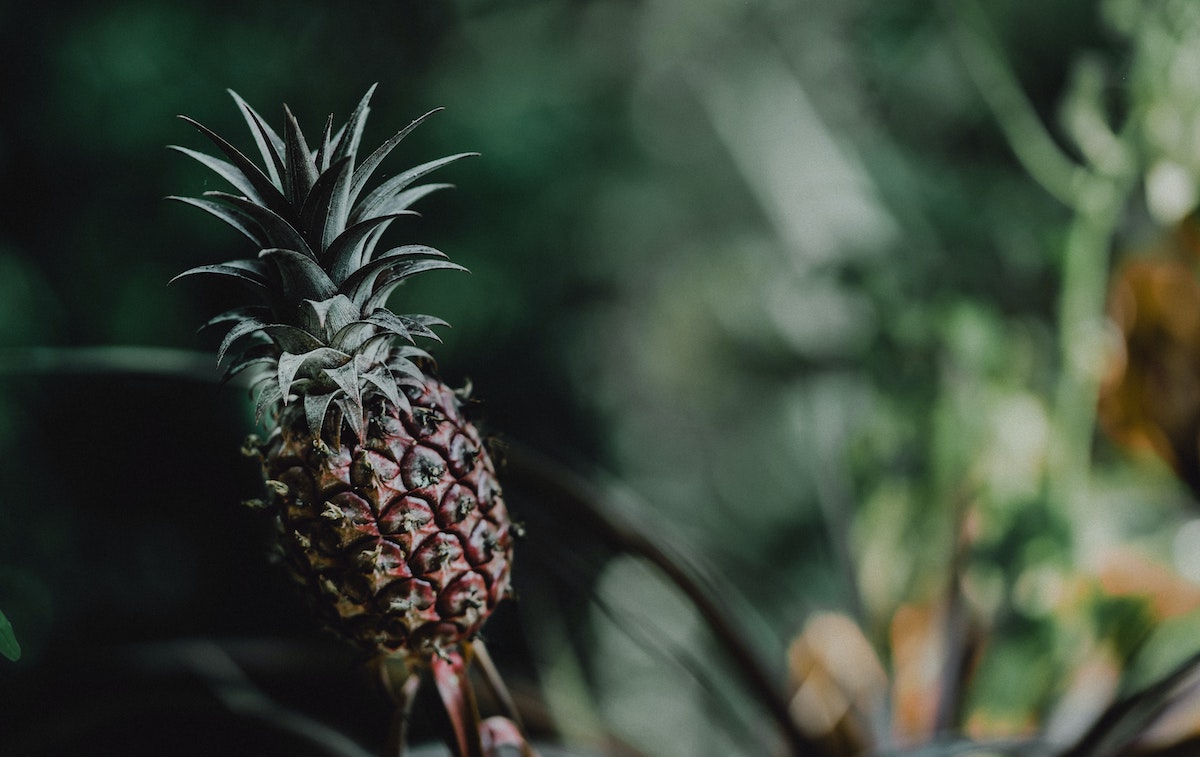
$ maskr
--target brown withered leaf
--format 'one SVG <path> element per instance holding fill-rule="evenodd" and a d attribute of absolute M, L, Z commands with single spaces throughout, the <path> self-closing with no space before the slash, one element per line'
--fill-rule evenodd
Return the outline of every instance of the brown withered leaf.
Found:
<path fill-rule="evenodd" d="M 1164 244 L 1121 265 L 1114 274 L 1108 299 L 1108 315 L 1121 337 L 1108 366 L 1100 391 L 1098 410 L 1101 426 L 1113 440 L 1134 450 L 1151 451 L 1171 465 L 1195 493 L 1200 494 L 1200 280 L 1197 275 L 1197 261 L 1200 256 L 1200 238 L 1196 221 L 1190 218 L 1181 224 Z"/>

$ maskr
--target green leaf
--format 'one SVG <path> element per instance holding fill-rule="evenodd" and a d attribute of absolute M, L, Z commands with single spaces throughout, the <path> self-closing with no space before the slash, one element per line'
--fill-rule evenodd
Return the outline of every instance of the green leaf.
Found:
<path fill-rule="evenodd" d="M 240 321 L 233 326 L 226 334 L 218 348 L 217 359 L 218 365 L 222 362 L 227 351 L 231 348 L 234 343 L 243 338 L 262 330 L 266 325 L 263 321 L 253 318 Z"/>
<path fill-rule="evenodd" d="M 292 384 L 298 374 L 307 366 L 314 366 L 320 369 L 327 369 L 342 365 L 352 360 L 351 356 L 340 351 L 326 347 L 321 347 L 303 354 L 295 354 L 285 351 L 278 359 L 277 373 L 279 386 L 285 405 L 288 401 L 288 395 Z"/>
<path fill-rule="evenodd" d="M 0 654 L 9 660 L 15 662 L 19 660 L 21 656 L 21 649 L 16 637 L 11 623 L 4 614 L 0 610 Z"/>
<path fill-rule="evenodd" d="M 350 157 L 352 163 L 360 145 L 366 118 L 370 111 L 369 102 L 378 86 L 378 82 L 371 85 L 349 118 L 336 145 L 335 152 L 332 159 L 335 161 L 344 157 Z"/>
<path fill-rule="evenodd" d="M 285 189 L 286 196 L 294 206 L 302 206 L 317 177 L 317 169 L 313 161 L 313 157 L 294 115 L 289 108 L 285 105 Z"/>
<path fill-rule="evenodd" d="M 381 272 L 401 263 L 404 259 L 421 256 L 446 259 L 446 255 L 437 249 L 423 245 L 412 244 L 390 249 L 374 260 L 364 263 L 339 284 L 340 291 L 349 293 L 353 301 L 362 301 L 369 295 L 374 278 Z"/>
<path fill-rule="evenodd" d="M 253 219 L 262 229 L 263 238 L 271 244 L 259 244 L 263 247 L 276 247 L 296 250 L 315 260 L 315 255 L 301 233 L 285 218 L 272 210 L 240 197 L 226 193 L 210 191 L 205 193 L 205 197 L 215 197 L 238 208 L 246 216 Z"/>
<path fill-rule="evenodd" d="M 220 203 L 212 200 L 179 196 L 169 196 L 165 199 L 176 201 L 197 207 L 210 213 L 234 228 L 243 234 L 260 247 L 273 246 L 262 230 L 257 220 L 250 214 L 239 208 Z"/>
<path fill-rule="evenodd" d="M 261 422 L 263 416 L 268 409 L 275 403 L 283 399 L 283 395 L 277 383 L 272 380 L 264 381 L 256 403 L 255 424 Z"/>
<path fill-rule="evenodd" d="M 425 196 L 440 189 L 450 188 L 454 185 L 442 183 L 443 184 L 427 184 L 412 188 L 400 193 L 380 209 L 381 214 L 397 213 L 409 210 L 410 206 Z M 387 226 L 381 226 L 374 230 L 363 241 L 358 258 L 362 264 L 373 259 L 376 245 Z"/>
<path fill-rule="evenodd" d="M 231 322 L 239 322 L 250 319 L 261 319 L 270 316 L 270 309 L 260 306 L 239 306 L 226 311 L 208 320 L 199 328 L 198 332 L 217 325 Z"/>
<path fill-rule="evenodd" d="M 283 141 L 274 131 L 237 93 L 230 89 L 229 93 L 233 98 L 241 111 L 251 131 L 259 150 L 262 155 L 272 183 L 282 192 L 282 186 L 283 162 L 281 157 L 283 152 Z"/>
<path fill-rule="evenodd" d="M 298 305 L 304 300 L 324 301 L 338 294 L 336 288 L 326 272 L 310 257 L 292 249 L 272 248 L 263 250 L 259 254 L 260 258 L 273 262 L 277 267 L 283 282 L 283 289 L 289 300 Z"/>
<path fill-rule="evenodd" d="M 219 158 L 184 147 L 169 144 L 168 149 L 181 153 L 201 163 L 222 177 L 236 189 L 249 198 L 261 203 L 265 202 L 258 190 L 250 180 L 232 164 Z"/>
<path fill-rule="evenodd" d="M 423 260 L 410 262 L 396 267 L 378 280 L 366 298 L 361 303 L 362 310 L 367 311 L 385 307 L 388 298 L 393 290 L 406 279 L 418 273 L 430 270 L 443 269 L 449 269 L 470 272 L 466 268 L 450 261 L 434 260 Z"/>
<path fill-rule="evenodd" d="M 331 141 L 331 136 L 333 120 L 333 115 L 329 114 L 321 135 L 321 144 L 315 156 L 315 166 L 319 174 L 327 171 L 330 165 Z"/>
<path fill-rule="evenodd" d="M 361 375 L 364 380 L 372 384 L 383 394 L 394 407 L 401 408 L 401 401 L 402 395 L 397 387 L 395 379 L 387 368 L 383 366 L 378 367 Z M 411 410 L 409 406 L 402 409 Z"/>
<path fill-rule="evenodd" d="M 348 199 L 350 164 L 350 158 L 340 158 L 334 166 L 320 175 L 309 194 L 300 213 L 300 224 L 312 246 L 320 256 L 344 229 L 348 212 Z"/>
<path fill-rule="evenodd" d="M 371 312 L 366 319 L 366 321 L 384 329 L 388 332 L 398 336 L 409 342 L 414 342 L 413 338 L 408 329 L 407 324 L 391 311 L 384 308 L 378 308 Z"/>
<path fill-rule="evenodd" d="M 463 158 L 479 156 L 479 153 L 470 152 L 453 155 L 427 162 L 396 175 L 382 183 L 353 208 L 349 221 L 353 223 L 384 213 L 394 199 L 400 196 L 401 192 L 419 178 L 437 169 Z M 355 198 L 357 194 L 352 191 L 351 198 Z"/>
<path fill-rule="evenodd" d="M 320 437 L 323 425 L 332 403 L 339 392 L 331 392 L 323 394 L 305 394 L 304 401 L 306 417 L 310 432 L 315 437 Z"/>
<path fill-rule="evenodd" d="M 365 433 L 366 427 L 364 417 L 363 409 L 360 401 L 355 401 L 345 397 L 340 397 L 334 401 L 342 411 L 343 418 L 361 442 L 365 439 Z"/>
<path fill-rule="evenodd" d="M 397 218 L 403 216 L 414 216 L 419 215 L 411 210 L 397 213 L 373 217 L 355 224 L 343 231 L 325 250 L 323 259 L 328 265 L 335 283 L 341 283 L 360 267 L 362 243 L 369 234 L 377 229 L 381 229 Z"/>
<path fill-rule="evenodd" d="M 393 342 L 396 337 L 391 333 L 382 333 L 371 336 L 363 341 L 356 350 L 356 358 L 360 359 L 360 364 L 364 361 L 366 366 L 381 362 L 385 360 Z"/>
<path fill-rule="evenodd" d="M 376 168 L 398 144 L 405 137 L 419 125 L 442 108 L 438 108 L 428 112 L 416 119 L 376 149 L 354 172 L 350 197 L 351 204 L 355 201 Z"/>
<path fill-rule="evenodd" d="M 336 384 L 346 395 L 349 401 L 357 407 L 361 407 L 362 402 L 358 370 L 354 362 L 350 361 L 343 365 L 325 370 L 322 373 Z"/>
<path fill-rule="evenodd" d="M 256 355 L 245 353 L 235 359 L 220 380 L 222 384 L 228 383 L 243 372 L 250 371 L 252 384 L 261 381 L 264 376 L 276 373 L 277 358 L 269 355 Z"/>
<path fill-rule="evenodd" d="M 262 331 L 268 335 L 282 350 L 299 354 L 308 352 L 314 349 L 324 346 L 318 338 L 300 328 L 285 324 L 273 324 L 262 327 Z"/>
<path fill-rule="evenodd" d="M 211 140 L 230 160 L 234 167 L 238 169 L 254 187 L 263 203 L 279 214 L 287 213 L 289 206 L 286 199 L 275 186 L 268 176 L 242 153 L 223 138 L 193 119 L 186 116 L 179 117 L 189 123 Z"/>
<path fill-rule="evenodd" d="M 339 294 L 326 300 L 305 300 L 301 305 L 301 323 L 311 334 L 324 336 L 324 341 L 334 343 L 333 336 L 358 319 L 359 312 L 350 299 L 344 295 Z"/>
<path fill-rule="evenodd" d="M 170 279 L 169 284 L 188 276 L 200 274 L 210 274 L 228 276 L 253 286 L 257 289 L 269 289 L 269 282 L 267 278 L 257 271 L 236 265 L 232 263 L 203 265 L 185 271 Z"/>

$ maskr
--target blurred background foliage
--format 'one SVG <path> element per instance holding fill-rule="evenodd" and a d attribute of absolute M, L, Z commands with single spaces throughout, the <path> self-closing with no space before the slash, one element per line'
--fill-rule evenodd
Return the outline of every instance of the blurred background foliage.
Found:
<path fill-rule="evenodd" d="M 162 196 L 214 189 L 203 169 L 163 146 L 203 147 L 175 114 L 187 114 L 247 147 L 228 86 L 268 117 L 287 101 L 308 130 L 347 113 L 370 83 L 380 81 L 366 140 L 375 143 L 433 106 L 447 109 L 405 141 L 391 170 L 464 149 L 484 154 L 439 175 L 459 189 L 431 196 L 404 237 L 448 251 L 472 276 L 430 275 L 393 297 L 398 311 L 436 313 L 453 324 L 437 357 L 452 383 L 473 382 L 488 426 L 506 440 L 539 450 L 595 481 L 652 539 L 671 544 L 722 585 L 747 642 L 793 689 L 795 718 L 840 750 L 921 743 L 948 729 L 985 739 L 1033 735 L 1069 744 L 1109 702 L 1196 651 L 1200 619 L 1200 528 L 1194 495 L 1200 352 L 1194 221 L 1200 157 L 1200 6 L 1183 1 L 574 0 L 204 3 L 0 4 L 0 460 L 0 607 L 12 622 L 25 657 L 0 666 L 0 717 L 26 715 L 109 650 L 170 639 L 318 636 L 285 583 L 262 559 L 262 525 L 234 505 L 254 492 L 255 473 L 236 451 L 250 418 L 241 392 L 211 385 L 210 338 L 193 331 L 225 301 L 220 290 L 164 283 L 180 270 L 243 251 L 234 233 Z M 517 690 L 541 708 L 546 729 L 587 747 L 666 755 L 761 754 L 775 738 L 691 606 L 644 562 L 595 548 L 588 535 L 533 490 L 513 493 L 513 506 L 530 524 L 516 579 L 524 599 L 488 627 Z M 369 744 L 379 695 L 359 680 L 321 692 L 322 718 Z M 1183 716 L 1144 742 L 1167 744 L 1196 730 Z"/>

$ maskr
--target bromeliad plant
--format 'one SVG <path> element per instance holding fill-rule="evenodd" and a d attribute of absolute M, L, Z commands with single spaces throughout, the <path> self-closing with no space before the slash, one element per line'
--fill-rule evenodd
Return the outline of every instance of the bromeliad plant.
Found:
<path fill-rule="evenodd" d="M 397 315 L 386 306 L 392 290 L 412 276 L 430 270 L 466 270 L 432 247 L 410 243 L 386 249 L 378 243 L 393 221 L 414 215 L 412 204 L 446 184 L 417 184 L 425 175 L 473 153 L 451 155 L 405 170 L 368 189 L 373 172 L 397 145 L 431 114 L 416 119 L 360 162 L 358 154 L 373 86 L 340 129 L 334 130 L 331 116 L 313 148 L 286 107 L 282 137 L 239 96 L 232 94 L 263 158 L 261 167 L 220 136 L 190 118 L 183 117 L 215 145 L 223 158 L 175 146 L 226 180 L 235 191 L 209 191 L 201 197 L 170 198 L 208 211 L 252 241 L 252 256 L 193 268 L 175 278 L 209 274 L 240 285 L 250 293 L 246 304 L 215 317 L 207 324 L 226 329 L 216 357 L 229 361 L 227 376 L 244 376 L 257 393 L 257 415 L 271 427 L 265 439 L 250 436 L 244 451 L 260 460 L 267 494 L 249 503 L 267 510 L 277 526 L 277 548 L 324 623 L 374 656 L 401 662 L 411 676 L 402 691 L 401 723 L 421 672 L 431 671 L 454 724 L 454 745 L 460 753 L 482 754 L 489 734 L 506 733 L 508 742 L 525 742 L 501 724 L 480 725 L 466 675 L 480 627 L 509 592 L 514 533 L 484 438 L 464 413 L 464 396 L 439 379 L 433 358 L 416 344 L 416 338 L 438 340 L 433 328 L 446 323 L 428 315 Z"/>

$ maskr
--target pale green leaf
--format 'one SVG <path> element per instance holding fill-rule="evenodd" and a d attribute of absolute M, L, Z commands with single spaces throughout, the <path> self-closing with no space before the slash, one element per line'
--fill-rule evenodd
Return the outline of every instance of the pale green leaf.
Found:
<path fill-rule="evenodd" d="M 391 202 L 402 191 L 418 179 L 437 169 L 466 157 L 476 157 L 480 153 L 468 152 L 448 156 L 430 161 L 409 169 L 386 180 L 355 205 L 349 219 L 352 224 L 385 213 Z M 354 192 L 351 197 L 357 197 Z"/>
<path fill-rule="evenodd" d="M 1 610 L 0 612 L 0 655 L 11 661 L 15 662 L 19 660 L 21 656 L 21 649 L 16 637 L 11 623 Z"/>
<path fill-rule="evenodd" d="M 289 108 L 285 105 L 285 136 L 284 140 L 285 152 L 285 168 L 284 183 L 286 196 L 294 206 L 302 206 L 304 201 L 317 178 L 317 169 L 313 161 L 312 153 L 296 120 Z"/>
<path fill-rule="evenodd" d="M 283 164 L 282 160 L 283 142 L 274 130 L 233 90 L 227 90 L 233 98 L 241 111 L 250 129 L 262 156 L 270 178 L 273 184 L 282 192 L 282 182 Z"/>
<path fill-rule="evenodd" d="M 351 360 L 351 356 L 340 351 L 327 347 L 321 347 L 306 353 L 300 354 L 285 352 L 278 357 L 277 373 L 278 383 L 283 400 L 287 403 L 290 389 L 295 378 L 301 371 L 314 369 L 327 369 L 342 365 Z"/>
<path fill-rule="evenodd" d="M 258 195 L 268 207 L 278 213 L 284 214 L 288 212 L 288 202 L 267 175 L 243 154 L 223 138 L 193 119 L 186 116 L 179 117 L 189 123 L 211 140 L 230 160 L 233 166 L 237 168 L 256 189 Z"/>
<path fill-rule="evenodd" d="M 372 174 L 379 165 L 401 141 L 419 125 L 435 113 L 443 109 L 439 108 L 430 111 L 416 119 L 381 145 L 354 171 L 352 185 L 350 193 L 350 203 L 354 203 Z"/>

